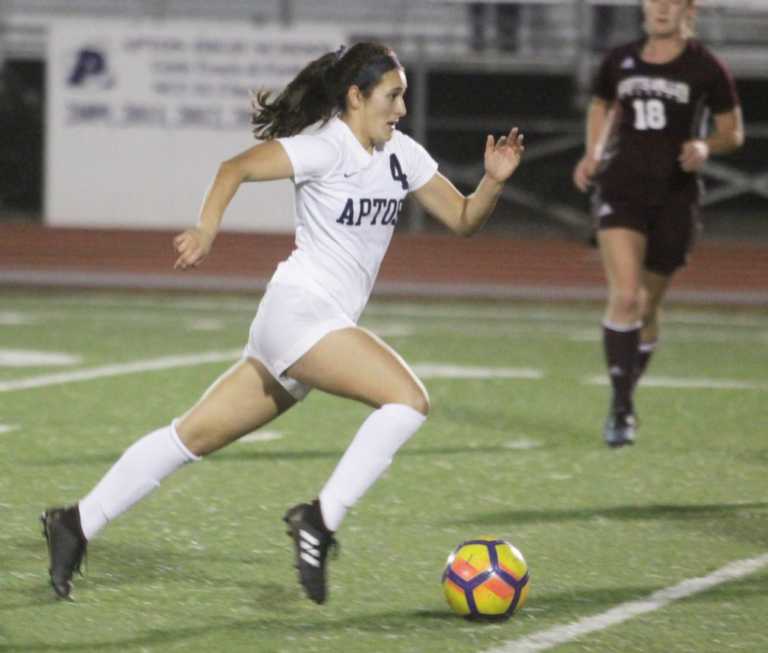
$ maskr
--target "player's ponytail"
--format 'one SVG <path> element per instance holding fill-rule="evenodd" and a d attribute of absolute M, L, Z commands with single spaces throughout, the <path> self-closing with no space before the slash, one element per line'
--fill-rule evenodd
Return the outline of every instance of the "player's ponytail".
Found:
<path fill-rule="evenodd" d="M 379 44 L 363 42 L 346 49 L 342 46 L 339 50 L 327 53 L 307 64 L 275 99 L 271 100 L 269 91 L 260 91 L 256 95 L 251 123 L 255 137 L 263 140 L 297 134 L 306 127 L 317 122 L 329 120 L 336 112 L 346 110 L 347 90 L 354 85 L 367 97 L 387 71 L 402 67 L 393 50 Z"/>

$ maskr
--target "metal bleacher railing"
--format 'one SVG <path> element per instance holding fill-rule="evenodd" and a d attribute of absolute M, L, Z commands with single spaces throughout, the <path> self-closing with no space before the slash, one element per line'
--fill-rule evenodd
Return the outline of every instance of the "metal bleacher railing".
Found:
<path fill-rule="evenodd" d="M 259 24 L 290 24 L 294 22 L 315 21 L 343 24 L 352 35 L 373 36 L 398 46 L 405 53 L 418 49 L 448 58 L 470 55 L 469 62 L 474 63 L 473 37 L 483 22 L 488 35 L 481 49 L 486 65 L 525 65 L 527 56 L 535 53 L 540 65 L 567 65 L 584 47 L 610 44 L 635 31 L 637 26 L 631 15 L 639 5 L 639 0 L 487 0 L 480 2 L 459 0 L 265 0 L 0 0 L 0 45 L 6 56 L 42 56 L 45 46 L 46 30 L 52 21 L 63 18 L 132 18 L 234 20 Z M 698 30 L 711 45 L 738 54 L 737 71 L 768 75 L 765 64 L 768 57 L 768 3 L 764 0 L 697 0 L 700 7 Z M 512 38 L 517 42 L 516 57 L 510 58 L 508 45 Z M 501 63 L 495 55 L 504 53 Z"/>
<path fill-rule="evenodd" d="M 499 116 L 444 116 L 429 105 L 429 76 L 438 73 L 527 73 L 565 75 L 573 80 L 575 110 L 584 106 L 592 72 L 607 47 L 640 35 L 639 0 L 489 0 L 482 2 L 455 0 L 179 0 L 0 0 L 0 66 L 4 59 L 45 59 L 47 32 L 53 22 L 65 18 L 91 18 L 196 19 L 285 26 L 312 21 L 343 25 L 351 41 L 373 38 L 393 45 L 407 65 L 412 82 L 409 123 L 412 133 L 425 144 L 435 130 L 466 131 L 502 131 L 517 117 L 499 109 Z M 701 37 L 728 61 L 737 78 L 768 79 L 768 0 L 697 0 L 700 8 L 697 30 Z M 526 128 L 544 136 L 528 148 L 526 161 L 556 158 L 581 146 L 583 126 L 573 115 L 555 118 L 525 117 Z M 761 201 L 768 199 L 768 172 L 753 169 L 743 170 L 719 161 L 708 164 L 705 175 L 718 183 L 705 200 L 711 204 L 745 194 L 757 195 Z M 524 189 L 511 183 L 506 191 L 509 201 L 538 211 L 565 228 L 579 229 L 589 220 L 584 212 L 570 203 L 559 203 L 544 191 Z M 442 164 L 458 182 L 476 180 L 480 164 Z M 749 138 L 768 140 L 768 114 L 748 125 Z M 421 215 L 412 215 L 411 226 L 421 228 Z"/>

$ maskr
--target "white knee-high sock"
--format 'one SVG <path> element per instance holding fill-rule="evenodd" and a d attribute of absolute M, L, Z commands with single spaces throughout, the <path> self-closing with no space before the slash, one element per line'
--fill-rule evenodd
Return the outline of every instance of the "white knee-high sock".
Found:
<path fill-rule="evenodd" d="M 88 541 L 109 523 L 155 489 L 163 479 L 186 463 L 201 459 L 182 443 L 176 431 L 175 422 L 170 425 L 154 431 L 146 435 L 129 447 L 87 496 L 78 503 L 83 534 Z"/>
<path fill-rule="evenodd" d="M 360 428 L 319 495 L 321 511 L 326 527 L 332 531 L 337 530 L 349 508 L 354 505 L 389 466 L 395 453 L 418 429 L 426 419 L 425 415 L 406 405 L 400 404 L 386 404 L 369 415 Z"/>

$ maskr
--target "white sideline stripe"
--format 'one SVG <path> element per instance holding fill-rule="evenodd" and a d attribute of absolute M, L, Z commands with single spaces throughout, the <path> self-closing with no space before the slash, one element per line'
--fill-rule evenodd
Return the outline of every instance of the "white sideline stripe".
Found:
<path fill-rule="evenodd" d="M 541 442 L 537 440 L 526 438 L 522 438 L 515 440 L 511 440 L 503 444 L 502 446 L 507 449 L 516 450 L 528 450 L 537 448 L 541 446 Z"/>
<path fill-rule="evenodd" d="M 241 355 L 242 349 L 226 351 L 213 351 L 200 354 L 170 356 L 154 359 L 140 360 L 128 363 L 103 366 L 53 374 L 31 377 L 4 382 L 0 382 L 0 392 L 8 392 L 83 381 L 148 371 L 156 371 L 182 367 L 188 367 L 208 363 L 234 360 Z"/>
<path fill-rule="evenodd" d="M 571 308 L 543 310 L 535 306 L 469 306 L 465 304 L 449 305 L 435 305 L 420 303 L 402 303 L 373 301 L 366 308 L 365 315 L 370 316 L 378 315 L 423 318 L 452 319 L 466 319 L 475 322 L 479 319 L 489 320 L 549 322 L 583 322 L 594 324 L 593 328 L 598 329 L 600 310 L 582 311 Z M 730 328 L 735 327 L 764 328 L 766 321 L 765 317 L 758 315 L 740 316 L 717 311 L 715 312 L 676 312 L 665 317 L 666 324 L 685 324 L 702 325 L 707 327 L 720 326 Z"/>
<path fill-rule="evenodd" d="M 734 336 L 733 331 L 693 330 L 679 331 L 673 327 L 664 331 L 669 335 L 669 341 L 693 343 L 734 343 Z M 555 329 L 547 326 L 545 333 L 565 334 L 568 340 L 572 342 L 586 342 L 591 343 L 602 342 L 602 333 L 584 330 L 574 330 L 565 328 Z M 744 333 L 739 335 L 739 342 L 744 343 L 756 342 L 761 343 L 768 341 L 768 335 L 763 331 L 756 331 L 752 333 Z"/>
<path fill-rule="evenodd" d="M 82 359 L 80 356 L 71 354 L 64 352 L 57 352 L 33 350 L 9 349 L 0 348 L 0 367 L 29 367 L 52 366 L 73 366 L 81 363 Z"/>
<path fill-rule="evenodd" d="M 264 442 L 280 439 L 284 436 L 282 432 L 274 430 L 257 430 L 240 438 L 238 442 L 246 443 L 257 442 Z"/>
<path fill-rule="evenodd" d="M 193 331 L 205 331 L 207 332 L 224 330 L 225 326 L 224 321 L 214 318 L 200 318 L 202 319 L 191 320 L 187 321 L 186 326 L 187 329 Z"/>
<path fill-rule="evenodd" d="M 418 330 L 410 325 L 399 323 L 366 323 L 361 325 L 371 330 L 377 335 L 381 337 L 405 337 L 414 335 Z"/>
<path fill-rule="evenodd" d="M 98 367 L 0 382 L 0 392 L 8 392 L 103 378 L 141 372 L 162 370 L 181 367 L 188 367 L 207 363 L 233 360 L 241 356 L 241 349 L 228 351 L 215 351 L 199 354 L 172 356 Z M 454 378 L 477 379 L 491 378 L 540 379 L 544 374 L 539 370 L 520 368 L 501 368 L 473 367 L 428 363 L 413 365 L 414 372 L 425 378 Z"/>
<path fill-rule="evenodd" d="M 418 376 L 425 378 L 483 379 L 492 378 L 525 379 L 539 379 L 543 378 L 543 372 L 537 369 L 523 368 L 483 367 L 464 366 L 434 363 L 418 363 L 411 366 Z"/>
<path fill-rule="evenodd" d="M 3 434 L 11 432 L 19 429 L 19 425 L 9 424 L 0 424 L 0 434 Z"/>
<path fill-rule="evenodd" d="M 519 639 L 510 641 L 497 648 L 490 649 L 485 653 L 530 653 L 545 651 L 593 632 L 600 631 L 640 615 L 658 610 L 673 602 L 708 590 L 718 585 L 750 575 L 768 565 L 768 552 L 757 557 L 733 562 L 706 576 L 685 580 L 677 585 L 660 590 L 643 599 L 621 604 L 603 613 L 568 624 L 554 627 Z"/>
<path fill-rule="evenodd" d="M 650 377 L 644 380 L 643 384 L 647 387 L 680 388 L 726 389 L 743 390 L 768 390 L 768 385 L 744 381 L 725 379 L 708 379 L 706 378 L 692 379 L 665 377 Z"/>
<path fill-rule="evenodd" d="M 544 310 L 536 306 L 490 306 L 458 304 L 453 306 L 441 304 L 435 305 L 419 303 L 385 302 L 374 300 L 366 307 L 365 315 L 390 318 L 394 315 L 417 318 L 432 317 L 442 319 L 467 319 L 475 322 L 481 318 L 485 320 L 563 322 L 584 322 L 597 325 L 599 318 L 599 310 L 550 309 Z M 156 309 L 176 311 L 180 310 L 221 311 L 249 314 L 255 313 L 258 299 L 235 300 L 215 299 L 180 299 L 169 296 L 160 297 L 158 301 L 139 299 L 96 297 L 85 294 L 80 296 L 63 298 L 46 298 L 45 304 L 56 306 L 87 306 L 112 308 L 133 312 L 138 308 Z M 730 328 L 736 327 L 765 328 L 767 321 L 762 315 L 741 315 L 727 314 L 722 311 L 706 312 L 677 311 L 665 317 L 666 324 L 687 324 Z M 34 321 L 38 319 L 37 311 L 39 300 L 34 309 L 26 309 Z"/>
<path fill-rule="evenodd" d="M 768 390 L 768 384 L 762 384 L 729 379 L 691 378 L 659 377 L 650 376 L 642 378 L 641 385 L 645 387 L 673 388 L 684 389 L 711 389 L 734 390 Z M 600 375 L 585 378 L 582 383 L 592 385 L 608 385 L 609 381 L 605 376 Z"/>
<path fill-rule="evenodd" d="M 33 324 L 36 322 L 36 318 L 30 316 L 23 313 L 12 311 L 0 311 L 0 326 L 17 326 L 29 324 Z"/>

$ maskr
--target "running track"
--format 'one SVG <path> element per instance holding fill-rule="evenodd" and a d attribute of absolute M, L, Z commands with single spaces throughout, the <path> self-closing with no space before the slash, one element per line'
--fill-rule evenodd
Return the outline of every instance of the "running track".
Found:
<path fill-rule="evenodd" d="M 47 228 L 39 225 L 0 223 L 0 285 L 35 286 L 174 288 L 237 290 L 262 289 L 277 263 L 290 253 L 293 237 L 288 235 L 241 233 L 221 233 L 210 258 L 197 271 L 182 273 L 172 271 L 173 255 L 171 243 L 174 232 L 166 231 Z M 467 240 L 447 234 L 397 234 L 382 267 L 376 290 L 379 295 L 435 295 L 465 297 L 602 299 L 603 279 L 597 251 L 578 241 L 547 239 L 521 239 L 485 232 Z M 699 242 L 689 267 L 677 276 L 670 298 L 684 301 L 768 306 L 768 243 L 729 240 Z"/>

